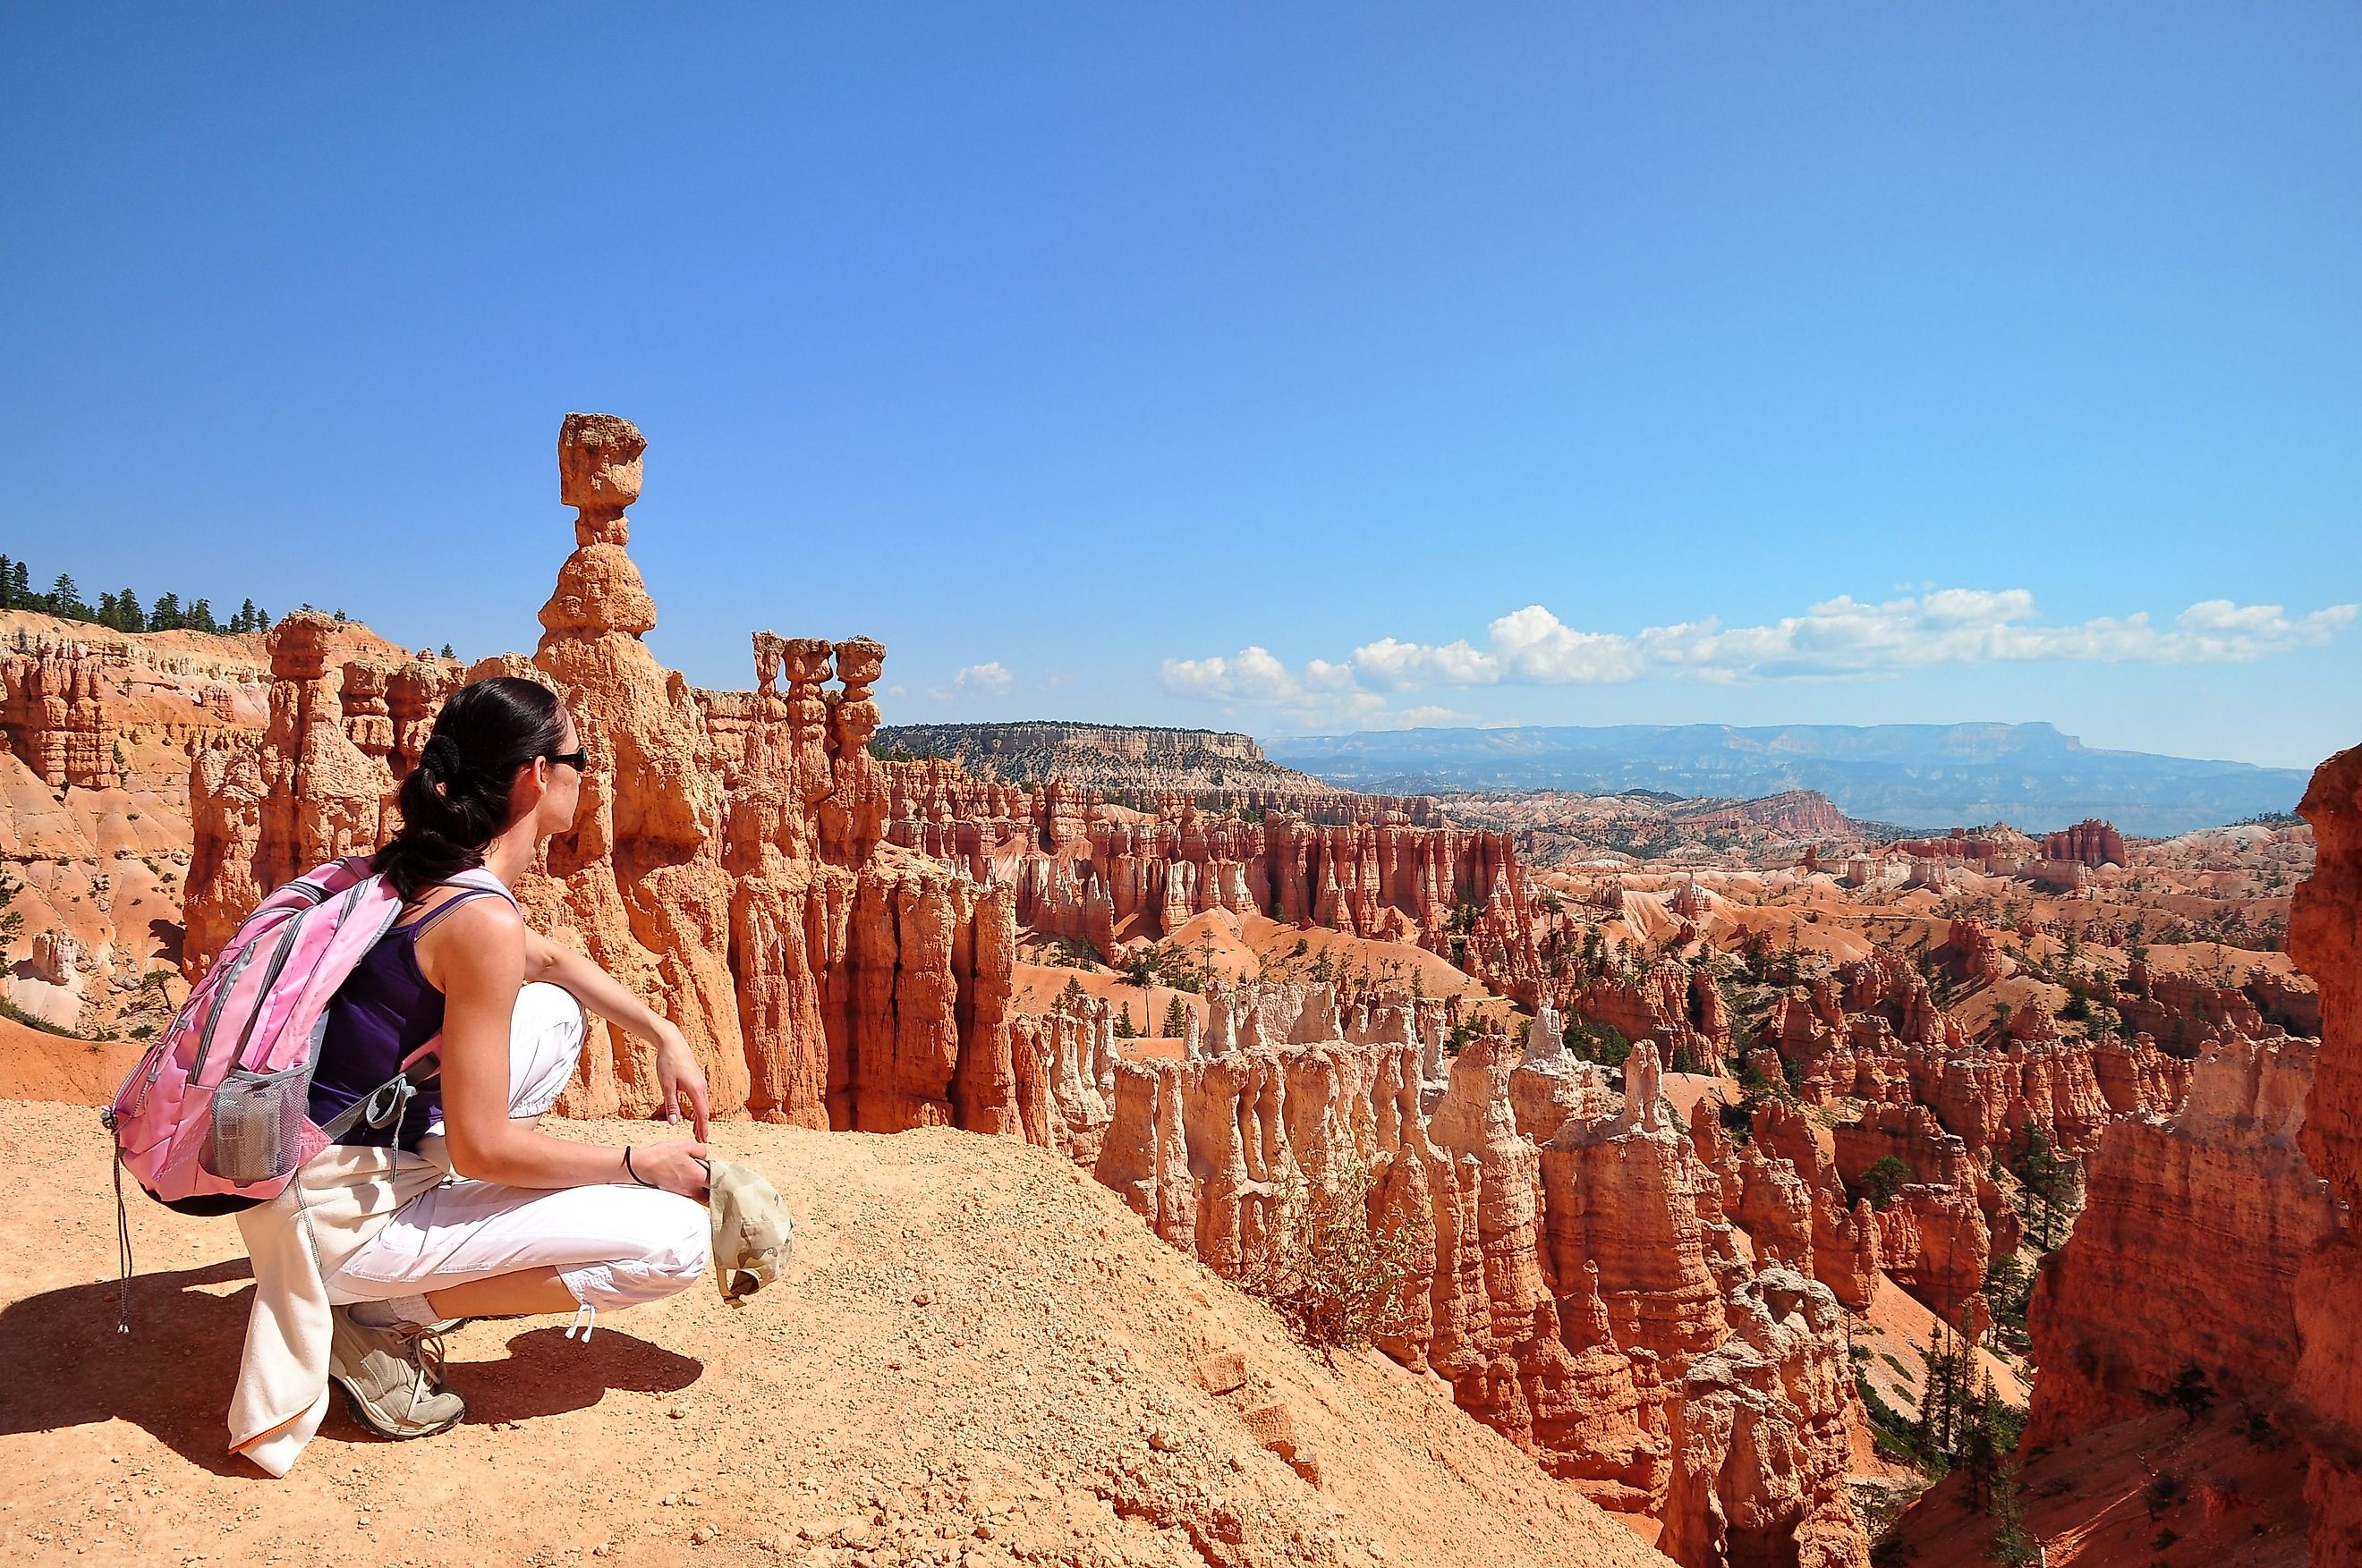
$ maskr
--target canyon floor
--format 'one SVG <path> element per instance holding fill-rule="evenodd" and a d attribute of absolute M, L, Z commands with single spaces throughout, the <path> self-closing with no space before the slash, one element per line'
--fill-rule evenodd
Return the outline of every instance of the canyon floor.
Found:
<path fill-rule="evenodd" d="M 433 1441 L 387 1444 L 362 1434 L 338 1405 L 292 1474 L 274 1482 L 226 1453 L 222 1421 L 253 1287 L 233 1223 L 181 1219 L 135 1196 L 133 1334 L 119 1339 L 105 1143 L 87 1105 L 0 1102 L 0 1146 L 45 1179 L 23 1188 L 0 1247 L 0 1555 L 13 1563 L 728 1563 L 1004 1565 L 1645 1564 L 1664 1560 L 1451 1404 L 1446 1388 L 1368 1353 L 1325 1365 L 1290 1341 L 1266 1310 L 1145 1231 L 1117 1198 L 1052 1153 L 1014 1140 L 937 1130 L 876 1137 L 721 1123 L 716 1146 L 771 1176 L 796 1220 L 796 1260 L 786 1278 L 736 1310 L 706 1288 L 600 1322 L 589 1345 L 567 1342 L 557 1319 L 474 1323 L 453 1337 L 453 1379 L 471 1402 L 467 1421 Z M 1260 1445 L 1242 1412 L 1284 1409 L 1317 1485 Z M 1208 1392 L 1205 1362 L 1237 1354 L 1249 1382 L 1227 1396 Z M 583 1122 L 570 1135 L 618 1143 L 646 1124 Z"/>

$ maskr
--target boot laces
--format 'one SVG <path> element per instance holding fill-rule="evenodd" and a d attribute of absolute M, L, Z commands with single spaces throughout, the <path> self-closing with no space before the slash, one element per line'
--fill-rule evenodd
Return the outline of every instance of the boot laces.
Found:
<path fill-rule="evenodd" d="M 414 1370 L 413 1403 L 444 1388 L 446 1381 L 447 1357 L 446 1335 L 459 1324 L 404 1325 L 398 1336 L 404 1351 L 404 1357 Z"/>

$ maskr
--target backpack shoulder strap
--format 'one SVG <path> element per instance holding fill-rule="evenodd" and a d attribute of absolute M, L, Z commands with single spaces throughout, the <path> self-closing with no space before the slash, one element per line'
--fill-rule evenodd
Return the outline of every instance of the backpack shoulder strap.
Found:
<path fill-rule="evenodd" d="M 505 889 L 499 895 L 488 889 L 467 886 L 451 897 L 436 905 L 411 924 L 409 929 L 413 939 L 423 936 L 446 916 L 458 907 L 477 898 L 491 896 L 505 896 Z"/>
<path fill-rule="evenodd" d="M 412 1097 L 439 1074 L 439 1033 L 404 1060 L 395 1076 L 322 1125 L 321 1130 L 330 1143 L 337 1142 L 353 1126 L 365 1120 L 372 1126 L 384 1126 L 399 1121 Z M 421 936 L 452 909 L 479 896 L 498 896 L 515 905 L 514 894 L 496 877 L 480 868 L 469 868 L 434 885 L 459 888 L 458 894 L 436 905 L 414 924 L 413 937 Z"/>
<path fill-rule="evenodd" d="M 505 884 L 490 872 L 480 868 L 469 868 L 429 886 L 458 889 L 457 895 L 442 901 L 412 922 L 414 937 L 422 934 L 451 909 L 477 896 L 498 896 L 515 907 L 515 896 Z"/>
<path fill-rule="evenodd" d="M 491 872 L 480 866 L 466 868 L 436 884 L 471 889 L 496 894 L 514 903 L 514 895 L 508 886 Z"/>

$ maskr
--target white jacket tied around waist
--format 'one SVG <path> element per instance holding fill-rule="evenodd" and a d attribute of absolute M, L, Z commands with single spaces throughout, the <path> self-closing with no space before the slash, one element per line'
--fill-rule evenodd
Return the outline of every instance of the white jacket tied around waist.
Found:
<path fill-rule="evenodd" d="M 312 1157 L 275 1201 L 238 1215 L 257 1280 L 238 1381 L 229 1411 L 230 1447 L 274 1475 L 285 1475 L 318 1428 L 328 1403 L 332 1309 L 338 1304 L 419 1294 L 499 1274 L 549 1267 L 589 1313 L 657 1299 L 692 1284 L 706 1270 L 710 1244 L 706 1208 L 677 1194 L 635 1185 L 530 1190 L 455 1178 L 437 1124 L 414 1154 L 392 1148 L 333 1146 Z M 522 988 L 512 1019 L 510 1116 L 527 1119 L 546 1112 L 573 1074 L 586 1030 L 582 1010 L 569 992 L 536 982 Z"/>

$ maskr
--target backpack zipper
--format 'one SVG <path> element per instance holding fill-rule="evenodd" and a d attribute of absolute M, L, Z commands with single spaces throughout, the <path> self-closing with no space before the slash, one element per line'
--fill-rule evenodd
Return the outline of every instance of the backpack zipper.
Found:
<path fill-rule="evenodd" d="M 315 912 L 322 905 L 316 898 L 313 909 L 299 912 L 290 923 L 289 929 L 273 956 L 258 993 L 258 1003 L 274 985 L 291 952 L 302 918 Z M 234 1052 L 226 1077 L 242 1069 L 244 1056 L 260 1015 L 262 1008 L 259 1005 L 248 1017 Z M 344 900 L 346 906 L 339 919 L 348 918 L 369 883 L 365 882 L 356 884 Z M 308 891 L 312 884 L 303 884 Z"/>
<path fill-rule="evenodd" d="M 223 1011 L 237 981 L 253 956 L 254 948 L 250 946 L 242 950 L 221 979 L 221 984 L 201 1029 L 199 1043 L 188 1076 L 192 1086 L 200 1085 L 202 1069 L 208 1057 Z M 163 1063 L 160 1058 L 150 1074 L 149 1082 L 152 1084 L 160 1074 Z"/>

